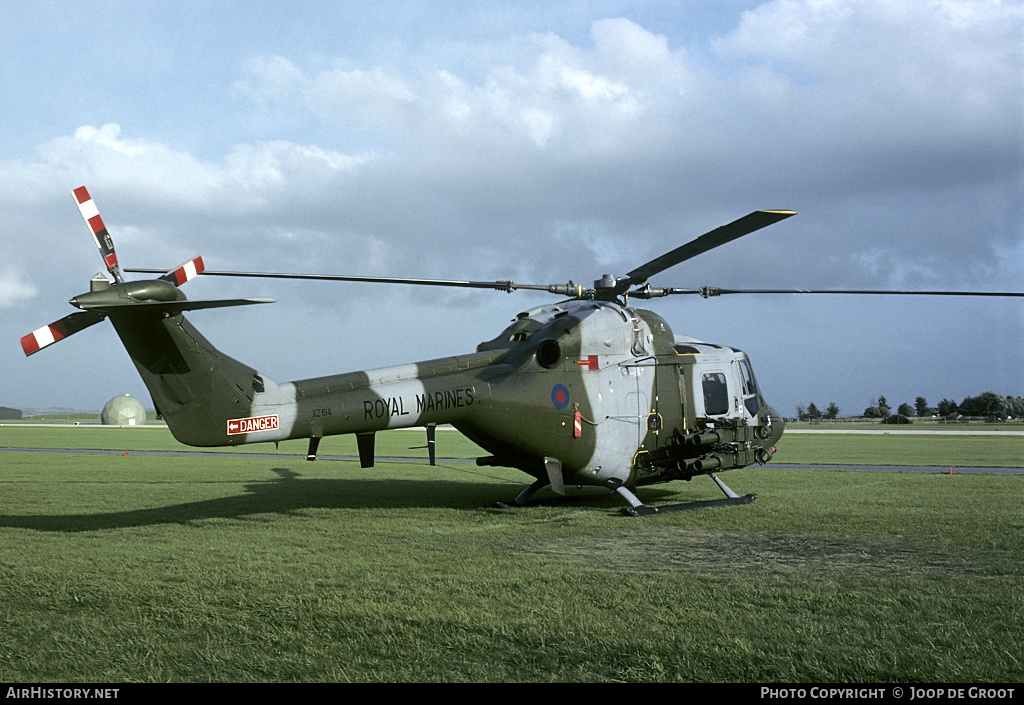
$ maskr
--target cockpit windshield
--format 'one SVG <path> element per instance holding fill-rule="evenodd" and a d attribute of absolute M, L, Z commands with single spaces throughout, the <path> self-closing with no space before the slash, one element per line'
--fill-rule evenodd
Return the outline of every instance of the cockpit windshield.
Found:
<path fill-rule="evenodd" d="M 760 396 L 749 360 L 745 359 L 741 359 L 739 363 L 743 388 L 744 403 L 748 412 L 753 416 L 757 415 L 761 405 Z"/>

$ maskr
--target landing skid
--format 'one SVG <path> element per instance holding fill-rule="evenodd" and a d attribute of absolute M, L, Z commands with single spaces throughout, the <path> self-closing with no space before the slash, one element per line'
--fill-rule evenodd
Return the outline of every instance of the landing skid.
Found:
<path fill-rule="evenodd" d="M 726 499 L 701 501 L 677 504 L 660 507 L 646 507 L 632 491 L 623 486 L 617 487 L 615 492 L 630 506 L 622 509 L 623 513 L 634 517 L 678 511 L 683 511 L 708 507 L 748 504 L 756 499 L 757 495 L 752 493 L 744 496 L 739 496 L 733 491 L 713 473 L 708 474 L 726 495 Z M 530 497 L 544 487 L 549 486 L 549 482 L 542 480 L 538 480 L 526 488 L 510 503 L 495 501 L 492 505 L 497 508 L 506 509 L 525 506 Z"/>
<path fill-rule="evenodd" d="M 741 497 L 733 491 L 713 473 L 709 473 L 710 476 L 719 487 L 726 495 L 726 499 L 701 501 L 677 504 L 660 507 L 647 507 L 629 490 L 624 487 L 620 487 L 615 490 L 630 506 L 622 509 L 623 513 L 635 517 L 678 511 L 683 511 L 701 508 L 745 504 L 749 504 L 756 499 L 757 495 L 752 493 Z"/>

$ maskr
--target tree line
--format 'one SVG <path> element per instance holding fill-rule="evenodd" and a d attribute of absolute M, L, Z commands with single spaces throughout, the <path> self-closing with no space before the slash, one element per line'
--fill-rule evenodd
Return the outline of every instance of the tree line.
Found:
<path fill-rule="evenodd" d="M 1007 396 L 989 391 L 973 397 L 967 397 L 958 404 L 948 399 L 944 399 L 935 406 L 930 406 L 925 397 L 917 396 L 914 405 L 902 402 L 894 411 L 885 396 L 880 396 L 860 415 L 866 418 L 884 420 L 891 423 L 910 423 L 913 418 L 923 418 L 938 417 L 946 418 L 962 416 L 979 417 L 993 419 L 1024 418 L 1024 397 Z M 797 418 L 802 421 L 814 421 L 839 418 L 840 408 L 832 401 L 823 412 L 813 401 L 806 406 L 797 405 Z"/>

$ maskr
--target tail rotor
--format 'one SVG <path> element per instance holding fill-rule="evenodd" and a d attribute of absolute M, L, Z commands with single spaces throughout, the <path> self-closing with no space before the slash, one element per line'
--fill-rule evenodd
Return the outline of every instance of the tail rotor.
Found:
<path fill-rule="evenodd" d="M 114 280 L 113 284 L 103 277 L 92 281 L 91 292 L 71 298 L 70 303 L 83 311 L 70 314 L 21 338 L 21 344 L 26 355 L 30 355 L 101 321 L 116 311 L 121 311 L 130 306 L 140 313 L 147 311 L 153 315 L 179 313 L 186 310 L 271 302 L 271 299 L 240 299 L 205 301 L 189 301 L 176 289 L 204 271 L 203 259 L 198 255 L 153 280 L 128 282 L 124 280 L 111 237 L 88 190 L 84 186 L 71 190 L 75 202 L 93 237 L 107 270 Z"/>

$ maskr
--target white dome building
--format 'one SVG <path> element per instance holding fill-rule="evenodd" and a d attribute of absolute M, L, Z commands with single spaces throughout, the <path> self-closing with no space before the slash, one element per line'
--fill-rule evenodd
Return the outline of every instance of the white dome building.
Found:
<path fill-rule="evenodd" d="M 101 412 L 101 423 L 105 425 L 129 426 L 142 425 L 146 422 L 146 413 L 142 403 L 128 394 L 115 397 L 108 401 Z"/>

